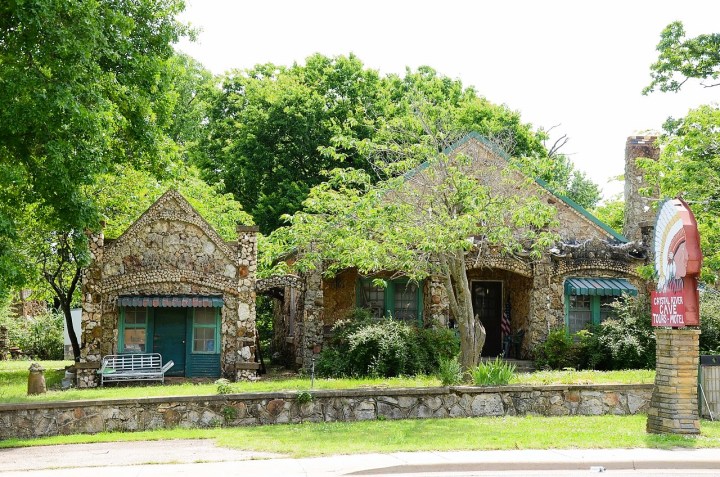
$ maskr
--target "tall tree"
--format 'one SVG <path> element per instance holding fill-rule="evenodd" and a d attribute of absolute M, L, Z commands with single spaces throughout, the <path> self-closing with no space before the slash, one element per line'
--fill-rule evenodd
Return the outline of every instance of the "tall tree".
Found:
<path fill-rule="evenodd" d="M 688 201 L 698 221 L 704 258 L 701 278 L 708 283 L 716 283 L 720 272 L 720 179 L 720 107 L 714 103 L 690 110 L 686 116 L 678 119 L 668 118 L 663 127 L 664 132 L 657 141 L 662 150 L 658 161 L 640 159 L 650 182 L 660 193 L 659 199 L 681 195 Z M 691 79 L 698 79 L 705 88 L 720 86 L 720 34 L 716 33 L 699 35 L 693 38 L 686 38 L 682 22 L 673 22 L 662 31 L 660 41 L 657 46 L 658 60 L 650 66 L 651 82 L 643 91 L 645 95 L 658 89 L 662 92 L 677 92 Z M 648 194 L 654 188 L 647 187 Z"/>
<path fill-rule="evenodd" d="M 457 80 L 440 75 L 431 67 L 421 67 L 414 71 L 408 69 L 404 75 L 380 76 L 375 70 L 366 69 L 355 56 L 330 58 L 315 54 L 302 65 L 295 64 L 290 69 L 269 64 L 257 66 L 250 70 L 232 72 L 224 78 L 222 92 L 215 98 L 208 126 L 208 140 L 203 142 L 204 159 L 200 164 L 208 181 L 223 178 L 228 189 L 246 206 L 266 234 L 281 225 L 281 214 L 299 210 L 311 187 L 323 181 L 322 171 L 339 167 L 352 167 L 371 172 L 372 166 L 354 145 L 359 142 L 375 139 L 391 121 L 413 122 L 415 98 L 420 96 L 437 110 L 434 114 L 444 114 L 447 130 L 467 132 L 475 131 L 499 141 L 516 156 L 537 159 L 548 158 L 548 152 L 543 145 L 544 133 L 523 122 L 519 113 L 504 106 L 493 104 Z M 590 197 L 581 186 L 588 183 L 587 179 L 569 170 L 565 181 L 555 187 L 561 192 Z M 547 170 L 549 174 L 572 165 L 567 161 L 549 159 L 557 165 Z M 427 117 L 431 123 L 438 118 Z"/>
<path fill-rule="evenodd" d="M 458 324 L 461 338 L 461 364 L 465 370 L 477 364 L 485 341 L 485 328 L 473 315 L 471 295 L 465 265 L 468 254 L 527 252 L 537 258 L 556 238 L 552 231 L 554 211 L 518 173 L 511 165 L 495 168 L 486 164 L 478 168 L 479 157 L 463 153 L 448 154 L 448 146 L 457 138 L 441 125 L 447 120 L 447 111 L 426 103 L 416 107 L 414 124 L 405 117 L 386 123 L 375 139 L 362 141 L 356 147 L 369 157 L 383 179 L 375 184 L 367 172 L 355 169 L 335 169 L 329 181 L 312 188 L 304 209 L 290 218 L 291 226 L 274 231 L 271 239 L 297 251 L 297 267 L 315 267 L 322 262 L 329 274 L 353 266 L 365 275 L 389 270 L 418 280 L 433 275 L 440 277 L 448 294 L 451 314 Z M 482 183 L 490 177 L 497 181 L 512 180 L 515 194 L 496 194 Z"/>
<path fill-rule="evenodd" d="M 678 92 L 689 79 L 711 80 L 707 83 L 700 83 L 705 87 L 711 87 L 720 86 L 720 34 L 716 33 L 699 35 L 693 38 L 685 38 L 685 31 L 682 22 L 677 21 L 668 25 L 661 33 L 661 39 L 657 46 L 658 60 L 650 66 L 652 82 L 643 90 L 643 94 L 648 94 L 658 89 L 663 92 Z"/>
<path fill-rule="evenodd" d="M 0 133 L 0 275 L 5 283 L 21 280 L 20 265 L 11 253 L 13 240 L 17 238 L 19 215 L 29 204 L 38 203 L 46 213 L 45 218 L 57 230 L 81 231 L 88 227 L 96 227 L 99 219 L 93 198 L 83 194 L 83 186 L 92 183 L 96 174 L 106 171 L 113 162 L 130 162 L 139 167 L 160 168 L 168 140 L 162 129 L 169 122 L 172 103 L 168 90 L 167 60 L 173 55 L 172 45 L 186 29 L 174 19 L 183 6 L 182 0 L 119 0 L 111 2 L 92 0 L 28 0 L 0 3 Z"/>

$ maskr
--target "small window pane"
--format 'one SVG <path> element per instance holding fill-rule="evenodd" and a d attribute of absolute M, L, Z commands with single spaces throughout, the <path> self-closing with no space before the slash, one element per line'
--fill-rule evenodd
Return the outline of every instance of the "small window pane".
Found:
<path fill-rule="evenodd" d="M 195 308 L 195 325 L 206 325 L 215 326 L 215 312 L 213 308 Z"/>
<path fill-rule="evenodd" d="M 142 307 L 129 307 L 125 309 L 125 325 L 140 325 L 144 326 L 146 321 L 146 308 Z"/>
<path fill-rule="evenodd" d="M 587 295 L 571 295 L 569 299 L 568 328 L 571 335 L 583 329 L 592 322 L 591 301 L 591 297 Z"/>
<path fill-rule="evenodd" d="M 216 344 L 217 322 L 215 309 L 211 308 L 197 308 L 194 310 L 193 327 L 193 345 L 192 350 L 196 353 L 216 353 Z"/>
<path fill-rule="evenodd" d="M 369 281 L 363 281 L 361 288 L 360 306 L 369 310 L 374 318 L 380 318 L 384 316 L 385 312 L 384 308 L 385 288 L 373 285 L 373 283 Z"/>
<path fill-rule="evenodd" d="M 145 352 L 146 348 L 145 335 L 145 328 L 126 328 L 124 331 L 124 347 L 122 352 L 126 353 Z"/>
<path fill-rule="evenodd" d="M 395 284 L 395 303 L 394 318 L 407 321 L 417 321 L 418 317 L 418 294 L 419 290 L 417 284 L 409 282 L 405 283 L 400 282 Z"/>

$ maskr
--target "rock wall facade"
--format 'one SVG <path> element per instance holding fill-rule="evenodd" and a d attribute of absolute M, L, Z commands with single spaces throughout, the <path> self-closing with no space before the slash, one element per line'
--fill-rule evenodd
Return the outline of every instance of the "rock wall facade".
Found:
<path fill-rule="evenodd" d="M 238 243 L 225 242 L 177 191 L 170 190 L 160 198 L 117 240 L 105 242 L 102 233 L 89 235 L 89 246 L 93 261 L 83 274 L 82 330 L 84 347 L 81 352 L 81 365 L 78 370 L 78 387 L 92 387 L 97 385 L 96 370 L 103 356 L 118 353 L 119 315 L 118 297 L 123 296 L 148 296 L 209 295 L 222 297 L 220 362 L 222 376 L 234 380 L 254 376 L 256 367 L 254 362 L 256 333 L 255 316 L 255 278 L 257 262 L 257 227 L 238 226 Z"/>
<path fill-rule="evenodd" d="M 561 416 L 566 415 L 627 415 L 647 412 L 652 390 L 652 385 L 600 385 L 596 386 L 513 386 L 488 388 L 470 387 L 450 387 L 376 390 L 370 389 L 326 391 L 311 391 L 311 402 L 299 402 L 297 393 L 261 393 L 165 398 L 147 398 L 127 400 L 86 401 L 0 405 L 0 439 L 41 437 L 56 435 L 110 431 L 136 431 L 177 427 L 251 426 L 256 425 L 308 422 L 356 421 L 383 419 L 406 419 L 527 415 Z"/>

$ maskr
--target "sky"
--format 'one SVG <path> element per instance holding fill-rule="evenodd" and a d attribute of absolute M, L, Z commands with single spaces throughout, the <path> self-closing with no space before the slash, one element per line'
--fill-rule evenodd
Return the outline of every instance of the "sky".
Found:
<path fill-rule="evenodd" d="M 720 88 L 704 88 L 697 82 L 686 84 L 680 93 L 653 93 L 645 97 L 640 92 L 650 81 L 649 67 L 657 58 L 656 46 L 663 28 L 673 21 L 683 21 L 688 37 L 720 31 L 720 0 L 624 0 L 587 1 L 559 0 L 432 1 L 376 0 L 351 1 L 333 0 L 270 0 L 252 1 L 230 0 L 186 0 L 187 7 L 180 19 L 201 30 L 196 42 L 183 41 L 177 46 L 217 74 L 269 62 L 281 65 L 302 64 L 308 56 L 318 52 L 328 56 L 355 54 L 365 65 L 384 74 L 405 72 L 406 67 L 431 66 L 441 74 L 461 81 L 489 100 L 520 112 L 524 121 L 553 132 L 553 139 L 565 133 L 570 141 L 560 150 L 571 157 L 577 168 L 587 173 L 602 189 L 606 199 L 622 192 L 622 182 L 613 179 L 624 173 L 624 152 L 627 136 L 658 132 L 668 116 L 679 117 L 698 105 L 720 101 Z"/>

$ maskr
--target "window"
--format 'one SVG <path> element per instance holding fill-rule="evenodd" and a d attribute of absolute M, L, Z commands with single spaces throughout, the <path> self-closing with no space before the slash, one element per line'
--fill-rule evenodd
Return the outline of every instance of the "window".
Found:
<path fill-rule="evenodd" d="M 193 341 L 192 353 L 218 353 L 218 316 L 217 312 L 218 308 L 194 308 L 193 319 Z"/>
<path fill-rule="evenodd" d="M 566 324 L 569 333 L 573 334 L 583 329 L 589 324 L 598 324 L 613 316 L 614 311 L 611 304 L 627 295 L 637 295 L 638 289 L 627 280 L 622 278 L 604 278 L 572 277 L 566 279 L 564 284 L 566 313 Z"/>
<path fill-rule="evenodd" d="M 395 319 L 422 324 L 422 300 L 421 285 L 406 279 L 388 280 L 385 288 L 375 285 L 371 279 L 362 278 L 358 281 L 357 292 L 357 306 L 369 310 L 374 317 L 379 318 L 386 316 L 391 316 Z"/>
<path fill-rule="evenodd" d="M 121 309 L 120 332 L 120 339 L 119 348 L 121 353 L 141 353 L 146 351 L 147 319 L 147 307 L 124 307 Z"/>

